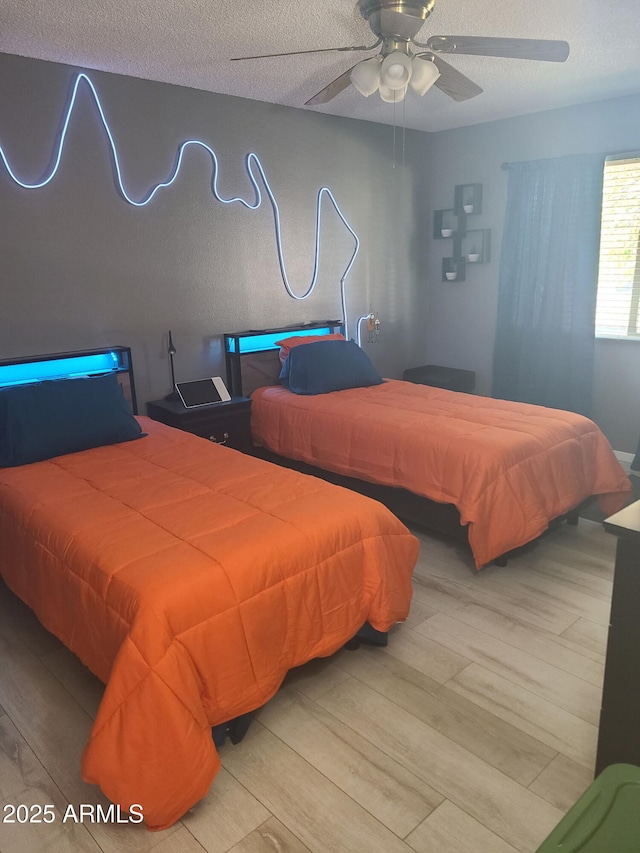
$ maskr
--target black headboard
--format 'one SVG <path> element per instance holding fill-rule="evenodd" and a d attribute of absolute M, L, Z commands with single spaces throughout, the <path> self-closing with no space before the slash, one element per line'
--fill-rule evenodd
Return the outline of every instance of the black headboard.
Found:
<path fill-rule="evenodd" d="M 278 357 L 279 348 L 275 341 L 294 335 L 315 335 L 335 333 L 343 333 L 343 325 L 341 320 L 327 320 L 317 322 L 256 330 L 255 329 L 225 334 L 224 341 L 228 387 L 233 396 L 248 396 L 259 387 L 277 384 L 281 366 Z"/>
<path fill-rule="evenodd" d="M 0 387 L 2 387 L 47 379 L 59 379 L 115 373 L 124 395 L 130 404 L 134 413 L 137 414 L 137 404 L 130 347 L 121 346 L 109 347 L 30 356 L 0 360 Z"/>

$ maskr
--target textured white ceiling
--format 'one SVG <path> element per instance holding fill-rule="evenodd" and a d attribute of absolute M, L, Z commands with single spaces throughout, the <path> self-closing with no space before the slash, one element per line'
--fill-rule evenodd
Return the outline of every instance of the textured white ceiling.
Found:
<path fill-rule="evenodd" d="M 368 53 L 323 53 L 240 62 L 229 62 L 235 56 L 374 43 L 372 34 L 351 0 L 167 0 L 0 0 L 0 51 L 302 108 L 305 101 Z M 564 39 L 570 43 L 571 53 L 565 64 L 469 56 L 449 56 L 446 60 L 485 89 L 482 95 L 465 102 L 454 102 L 435 87 L 422 98 L 410 92 L 402 107 L 385 104 L 375 95 L 365 99 L 351 86 L 326 105 L 305 109 L 383 123 L 404 123 L 410 128 L 434 131 L 573 104 L 640 93 L 640 0 L 528 0 L 437 0 L 437 6 L 417 37 L 422 42 L 432 35 L 461 35 Z"/>

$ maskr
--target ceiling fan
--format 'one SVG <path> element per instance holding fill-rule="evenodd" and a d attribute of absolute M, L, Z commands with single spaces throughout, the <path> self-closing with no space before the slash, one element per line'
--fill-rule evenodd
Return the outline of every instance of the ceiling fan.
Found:
<path fill-rule="evenodd" d="M 377 91 L 383 100 L 392 103 L 403 99 L 409 86 L 421 96 L 434 84 L 455 101 L 463 101 L 479 95 L 484 90 L 444 60 L 440 54 L 461 54 L 562 62 L 569 56 L 569 45 L 566 41 L 462 36 L 432 36 L 424 43 L 417 41 L 416 37 L 434 8 L 436 0 L 358 0 L 357 8 L 362 17 L 368 22 L 377 40 L 373 45 L 324 48 L 248 57 L 236 57 L 231 61 L 238 61 L 321 52 L 343 52 L 380 50 L 376 55 L 356 63 L 307 101 L 304 105 L 316 105 L 328 102 L 352 84 L 361 94 L 368 96 Z"/>

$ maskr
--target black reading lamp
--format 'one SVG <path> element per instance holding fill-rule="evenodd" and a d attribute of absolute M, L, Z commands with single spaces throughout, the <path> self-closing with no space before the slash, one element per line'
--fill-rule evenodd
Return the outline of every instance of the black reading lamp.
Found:
<path fill-rule="evenodd" d="M 174 362 L 173 358 L 176 353 L 176 349 L 173 343 L 171 330 L 168 333 L 168 347 L 167 351 L 169 356 L 171 380 L 171 392 L 165 396 L 165 400 L 177 400 L 178 396 L 176 389 L 174 367 Z"/>

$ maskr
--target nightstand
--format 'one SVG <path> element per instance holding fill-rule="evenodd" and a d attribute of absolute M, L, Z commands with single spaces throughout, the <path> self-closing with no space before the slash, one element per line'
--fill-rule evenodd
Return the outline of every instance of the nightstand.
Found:
<path fill-rule="evenodd" d="M 252 453 L 253 447 L 250 424 L 250 412 L 251 402 L 249 398 L 241 397 L 232 397 L 230 401 L 189 408 L 185 408 L 180 400 L 158 400 L 147 403 L 147 415 L 153 419 L 173 427 L 183 430 L 246 453 Z"/>
<path fill-rule="evenodd" d="M 437 387 L 449 390 L 469 393 L 473 392 L 475 385 L 475 371 L 452 368 L 436 365 L 427 365 L 404 370 L 403 380 L 415 383 Z"/>

